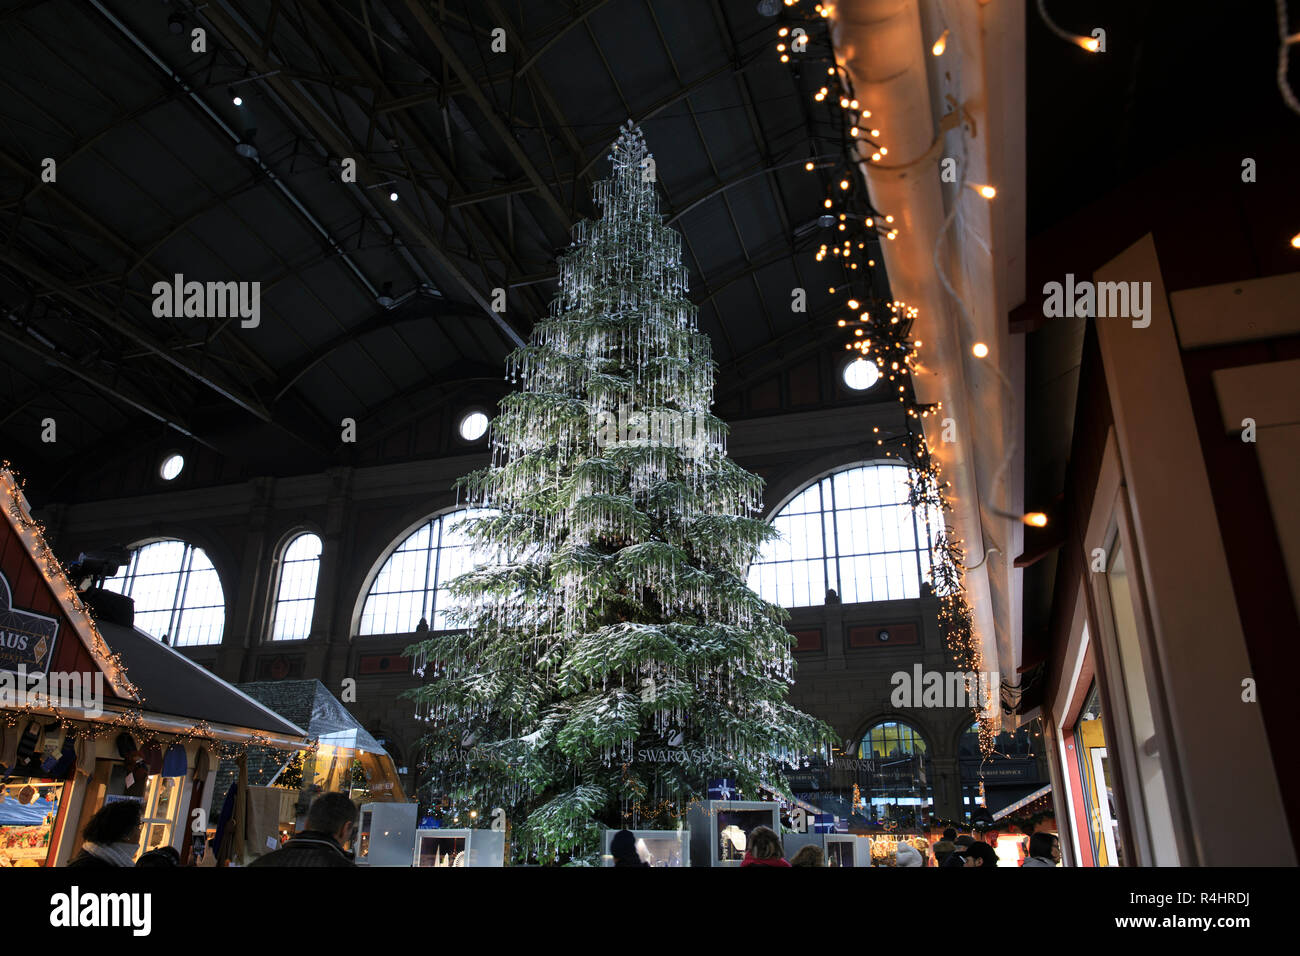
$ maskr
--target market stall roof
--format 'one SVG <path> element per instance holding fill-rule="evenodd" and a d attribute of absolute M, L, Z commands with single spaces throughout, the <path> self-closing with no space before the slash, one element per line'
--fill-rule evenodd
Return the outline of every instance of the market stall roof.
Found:
<path fill-rule="evenodd" d="M 210 723 L 264 731 L 286 736 L 307 737 L 308 733 L 281 715 L 143 631 L 104 620 L 98 622 L 99 632 L 111 649 L 119 655 L 131 679 L 142 695 L 140 706 L 148 712 L 205 720 Z"/>
<path fill-rule="evenodd" d="M 1051 783 L 1029 794 L 1020 800 L 1005 807 L 993 813 L 992 817 L 995 821 L 1003 818 L 1045 796 L 1051 792 L 1052 788 Z"/>
<path fill-rule="evenodd" d="M 244 683 L 237 686 L 241 691 L 277 713 L 305 728 L 308 735 L 317 738 L 321 744 L 375 754 L 386 754 L 384 748 L 362 726 L 336 697 L 318 680 L 298 680 Z"/>

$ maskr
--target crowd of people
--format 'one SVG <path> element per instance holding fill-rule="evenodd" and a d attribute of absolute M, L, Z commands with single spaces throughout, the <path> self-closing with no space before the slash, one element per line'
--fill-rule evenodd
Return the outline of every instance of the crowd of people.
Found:
<path fill-rule="evenodd" d="M 317 798 L 309 808 L 305 828 L 279 848 L 252 861 L 251 867 L 347 867 L 356 865 L 345 849 L 353 835 L 358 807 L 343 793 L 327 793 Z M 135 800 L 108 803 L 90 819 L 83 831 L 81 851 L 67 866 L 92 868 L 180 866 L 181 857 L 173 847 L 152 849 L 134 860 L 142 829 L 142 806 Z M 821 846 L 805 845 L 788 861 L 779 835 L 770 827 L 758 826 L 749 832 L 741 867 L 819 867 L 828 865 Z M 932 849 L 937 867 L 995 867 L 999 865 L 994 847 L 970 834 L 960 835 L 950 827 Z M 1025 867 L 1057 866 L 1062 859 L 1058 835 L 1039 831 L 1030 837 Z M 612 837 L 610 850 L 615 867 L 649 867 L 634 833 L 622 829 Z M 894 865 L 904 868 L 924 867 L 928 863 L 923 853 L 910 843 L 898 841 Z"/>

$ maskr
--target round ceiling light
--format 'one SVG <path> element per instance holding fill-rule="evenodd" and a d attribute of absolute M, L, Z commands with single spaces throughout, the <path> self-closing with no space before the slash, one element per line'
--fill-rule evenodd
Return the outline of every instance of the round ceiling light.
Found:
<path fill-rule="evenodd" d="M 847 364 L 843 371 L 843 381 L 848 388 L 857 391 L 869 390 L 879 380 L 880 374 L 878 367 L 875 362 L 860 358 Z"/>
<path fill-rule="evenodd" d="M 161 463 L 159 469 L 159 473 L 162 478 L 167 481 L 173 480 L 182 472 L 185 462 L 183 456 L 177 453 L 173 453 L 166 456 Z"/>
<path fill-rule="evenodd" d="M 484 412 L 476 410 L 467 413 L 461 418 L 458 428 L 459 433 L 462 439 L 468 442 L 478 441 L 487 432 L 489 421 L 488 417 Z"/>

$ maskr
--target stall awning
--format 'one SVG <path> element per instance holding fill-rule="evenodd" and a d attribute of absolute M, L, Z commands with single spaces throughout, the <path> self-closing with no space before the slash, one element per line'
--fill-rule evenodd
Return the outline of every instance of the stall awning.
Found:
<path fill-rule="evenodd" d="M 141 693 L 140 707 L 149 713 L 204 720 L 211 724 L 262 731 L 281 736 L 305 738 L 309 735 L 304 730 L 275 711 L 143 631 L 100 619 L 98 628 L 106 644 L 119 655 L 132 682 Z"/>
<path fill-rule="evenodd" d="M 238 684 L 238 689 L 267 707 L 304 728 L 309 736 L 316 738 L 323 745 L 375 754 L 387 754 L 381 744 L 370 735 L 337 698 L 317 679 L 256 682 Z"/>

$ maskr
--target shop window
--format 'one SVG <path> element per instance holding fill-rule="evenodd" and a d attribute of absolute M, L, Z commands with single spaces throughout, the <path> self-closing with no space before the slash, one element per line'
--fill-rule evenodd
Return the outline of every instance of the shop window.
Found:
<path fill-rule="evenodd" d="M 493 562 L 495 558 L 473 546 L 460 525 L 464 519 L 491 513 L 483 510 L 462 509 L 432 518 L 398 544 L 375 577 L 363 604 L 359 633 L 365 635 L 414 632 L 422 618 L 433 631 L 452 627 L 446 614 L 457 606 L 456 598 L 447 590 L 448 583 L 467 571 Z"/>
<path fill-rule="evenodd" d="M 225 603 L 219 575 L 203 550 L 180 540 L 167 539 L 153 542 L 133 550 L 127 564 L 105 583 L 104 588 L 132 598 L 135 606 L 135 626 L 173 646 L 194 646 L 220 643 L 224 629 Z"/>
<path fill-rule="evenodd" d="M 1114 787 L 1113 769 L 1107 746 L 1106 731 L 1101 711 L 1099 690 L 1093 683 L 1074 729 L 1075 749 L 1088 817 L 1088 832 L 1093 858 L 1097 866 L 1120 866 L 1124 864 L 1124 850 L 1121 839 Z"/>
<path fill-rule="evenodd" d="M 14 779 L 0 787 L 0 867 L 37 867 L 45 865 L 65 785 L 57 781 Z"/>
<path fill-rule="evenodd" d="M 749 584 L 766 600 L 787 607 L 817 606 L 825 602 L 828 590 L 834 590 L 843 603 L 852 603 L 917 598 L 923 581 L 930 581 L 931 542 L 941 527 L 940 515 L 933 509 L 914 510 L 909 503 L 909 469 L 900 463 L 876 463 L 845 469 L 815 481 L 793 497 L 771 520 L 782 539 L 766 543 L 749 571 Z"/>
<path fill-rule="evenodd" d="M 272 615 L 271 640 L 287 640 L 304 639 L 310 636 L 322 546 L 321 540 L 316 534 L 305 533 L 297 536 L 285 547 L 279 565 L 276 599 Z"/>
<path fill-rule="evenodd" d="M 861 761 L 858 781 L 853 798 L 853 815 L 864 817 L 867 824 L 896 825 L 904 829 L 919 829 L 927 825 L 933 805 L 933 770 L 926 741 L 914 727 L 901 721 L 883 721 L 871 727 L 860 740 L 857 755 Z"/>

